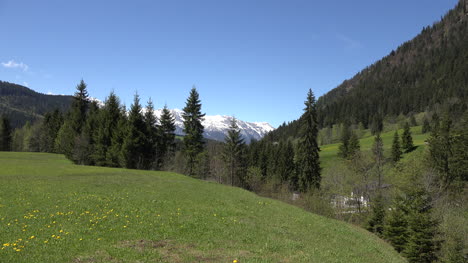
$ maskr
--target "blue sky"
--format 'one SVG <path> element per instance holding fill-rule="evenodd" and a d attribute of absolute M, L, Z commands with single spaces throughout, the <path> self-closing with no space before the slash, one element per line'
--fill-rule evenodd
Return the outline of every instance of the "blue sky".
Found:
<path fill-rule="evenodd" d="M 370 0 L 344 1 L 255 0 L 131 1 L 62 1 L 42 1 L 0 0 L 0 30 L 2 37 L 0 41 L 0 80 L 23 84 L 41 93 L 72 94 L 81 78 L 87 83 L 90 95 L 103 100 L 113 89 L 128 107 L 136 90 L 144 103 L 150 96 L 158 108 L 167 103 L 170 108 L 182 108 L 192 86 L 197 86 L 203 105 L 203 111 L 210 115 L 233 115 L 245 121 L 266 121 L 275 126 L 299 118 L 307 92 L 310 87 L 318 97 L 415 36 L 426 26 L 438 20 L 450 9 L 456 5 L 457 0 L 405 0 L 383 1 Z"/>

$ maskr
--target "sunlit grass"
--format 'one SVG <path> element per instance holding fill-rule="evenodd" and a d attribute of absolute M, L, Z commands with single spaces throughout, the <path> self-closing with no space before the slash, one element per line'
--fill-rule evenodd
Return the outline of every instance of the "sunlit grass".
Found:
<path fill-rule="evenodd" d="M 298 208 L 276 201 L 259 197 L 248 191 L 198 180 L 172 173 L 80 166 L 73 165 L 61 155 L 32 153 L 0 153 L 0 262 L 232 262 L 236 260 L 240 262 L 405 262 L 388 244 L 363 230 L 345 223 L 308 213 Z"/>

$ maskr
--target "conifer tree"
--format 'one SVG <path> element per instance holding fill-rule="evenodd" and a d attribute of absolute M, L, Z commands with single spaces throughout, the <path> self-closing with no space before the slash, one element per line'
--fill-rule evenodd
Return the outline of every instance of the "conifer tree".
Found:
<path fill-rule="evenodd" d="M 143 166 L 145 169 L 149 169 L 153 168 L 157 158 L 157 150 L 159 142 L 159 126 L 157 123 L 158 121 L 155 115 L 153 103 L 151 97 L 147 103 L 146 110 L 144 116 L 144 120 L 146 128 L 145 135 L 145 139 L 146 141 L 144 145 L 144 162 Z"/>
<path fill-rule="evenodd" d="M 0 119 L 0 151 L 11 151 L 12 143 L 12 131 L 9 119 L 7 117 L 3 116 Z"/>
<path fill-rule="evenodd" d="M 402 147 L 405 152 L 409 152 L 413 150 L 414 148 L 413 140 L 412 137 L 410 127 L 408 122 L 406 122 L 404 128 L 404 130 L 402 136 Z"/>
<path fill-rule="evenodd" d="M 401 253 L 405 248 L 408 241 L 408 220 L 407 215 L 408 213 L 405 208 L 403 201 L 398 198 L 395 202 L 395 207 L 391 211 L 386 221 L 383 234 L 384 238 L 390 242 L 390 244 L 394 247 L 396 251 Z"/>
<path fill-rule="evenodd" d="M 57 136 L 55 140 L 54 147 L 56 153 L 64 154 L 65 156 L 71 160 L 74 146 L 75 139 L 77 135 L 73 129 L 71 123 L 70 119 L 66 119 L 63 124 L 60 128 L 58 132 Z"/>
<path fill-rule="evenodd" d="M 396 130 L 394 134 L 393 143 L 392 141 L 391 157 L 393 162 L 398 162 L 401 158 L 402 153 L 400 145 L 398 131 Z"/>
<path fill-rule="evenodd" d="M 379 115 L 381 114 L 375 114 L 373 117 L 370 129 L 371 130 L 371 134 L 374 135 L 383 131 L 383 121 L 381 116 Z"/>
<path fill-rule="evenodd" d="M 70 124 L 75 134 L 75 136 L 81 133 L 81 129 L 83 128 L 86 121 L 86 117 L 90 101 L 87 90 L 87 85 L 82 79 L 78 85 L 77 84 L 76 90 L 70 112 Z"/>
<path fill-rule="evenodd" d="M 106 153 L 106 165 L 113 167 L 125 167 L 125 159 L 122 151 L 122 147 L 127 134 L 128 128 L 128 119 L 126 115 L 126 107 L 121 105 L 120 112 L 120 117 L 118 120 L 116 127 L 112 133 L 111 138 L 111 143 L 110 147 Z"/>
<path fill-rule="evenodd" d="M 202 122 L 205 115 L 201 113 L 201 102 L 199 98 L 199 94 L 194 86 L 190 92 L 190 94 L 186 101 L 186 105 L 183 109 L 183 113 L 182 115 L 184 126 L 184 131 L 185 135 L 183 139 L 184 143 L 184 151 L 187 161 L 188 175 L 193 176 L 194 167 L 196 163 L 196 158 L 203 150 L 204 145 L 203 136 L 204 126 L 203 128 Z"/>
<path fill-rule="evenodd" d="M 427 118 L 425 117 L 423 121 L 422 132 L 422 133 L 426 133 L 430 131 L 431 129 L 430 124 Z"/>
<path fill-rule="evenodd" d="M 281 147 L 279 148 L 281 149 L 278 155 L 278 165 L 277 170 L 280 178 L 282 182 L 289 182 L 290 179 L 295 171 L 294 156 L 295 155 L 293 146 L 290 140 L 289 139 L 286 143 L 280 142 Z"/>
<path fill-rule="evenodd" d="M 410 125 L 413 127 L 418 125 L 414 115 L 411 115 L 410 120 Z"/>
<path fill-rule="evenodd" d="M 439 248 L 438 243 L 435 238 L 437 231 L 437 223 L 431 216 L 431 211 L 432 209 L 429 196 L 427 192 L 420 188 L 413 189 L 409 196 L 410 203 L 409 206 L 409 213 L 408 222 L 409 232 L 408 241 L 403 252 L 410 263 L 418 263 L 435 262 L 437 259 L 437 252 Z"/>
<path fill-rule="evenodd" d="M 175 119 L 165 104 L 160 117 L 159 133 L 160 137 L 160 143 L 158 148 L 158 152 L 159 158 L 158 167 L 161 168 L 164 164 L 164 162 L 168 157 L 174 150 L 175 146 L 175 132 L 176 128 L 175 123 Z"/>
<path fill-rule="evenodd" d="M 223 159 L 226 165 L 232 186 L 236 185 L 235 181 L 237 181 L 237 185 L 242 186 L 243 182 L 239 172 L 241 171 L 245 145 L 244 140 L 241 135 L 241 131 L 238 126 L 235 118 L 233 117 L 231 121 L 227 136 L 225 138 L 225 142 L 223 155 Z"/>
<path fill-rule="evenodd" d="M 308 191 L 311 188 L 320 188 L 321 178 L 321 170 L 319 156 L 320 149 L 317 142 L 318 130 L 316 103 L 315 97 L 311 89 L 309 89 L 305 103 L 304 113 L 302 117 L 303 119 L 300 141 L 299 148 L 299 154 L 298 158 L 299 160 L 298 183 L 299 191 L 304 192 Z"/>
<path fill-rule="evenodd" d="M 41 135 L 41 151 L 53 153 L 55 151 L 54 147 L 55 141 L 61 126 L 62 126 L 64 121 L 62 113 L 57 109 L 53 111 L 45 114 L 41 129 L 42 130 Z"/>
<path fill-rule="evenodd" d="M 103 107 L 99 115 L 99 121 L 97 125 L 95 136 L 95 144 L 93 156 L 93 159 L 96 165 L 105 166 L 116 166 L 115 162 L 109 162 L 107 156 L 112 144 L 112 140 L 114 133 L 118 132 L 118 124 L 123 115 L 119 99 L 113 91 L 112 91 L 106 99 Z"/>
<path fill-rule="evenodd" d="M 339 149 L 338 156 L 339 156 L 346 159 L 351 159 L 358 151 L 359 153 L 360 147 L 359 140 L 355 133 L 352 132 L 349 124 L 346 122 L 343 126 L 341 139 L 341 143 L 339 147 Z"/>
<path fill-rule="evenodd" d="M 383 142 L 379 132 L 375 137 L 374 142 L 372 149 L 373 154 L 374 156 L 375 166 L 377 171 L 378 181 L 378 188 L 380 192 L 382 181 L 382 180 L 384 160 L 384 155 Z"/>
<path fill-rule="evenodd" d="M 135 94 L 133 103 L 130 108 L 128 119 L 128 124 L 123 143 L 122 148 L 122 155 L 125 167 L 132 169 L 139 169 L 143 168 L 144 160 L 144 154 L 146 139 L 146 127 L 138 94 Z"/>
<path fill-rule="evenodd" d="M 372 209 L 372 212 L 371 217 L 368 222 L 367 227 L 366 227 L 368 231 L 375 233 L 379 236 L 382 236 L 384 229 L 384 224 L 385 212 L 382 195 L 379 193 L 371 205 Z"/>
<path fill-rule="evenodd" d="M 75 138 L 74 146 L 72 151 L 73 153 L 73 161 L 78 164 L 91 165 L 95 165 L 94 161 L 92 157 L 92 153 L 94 152 L 95 140 L 94 141 L 97 126 L 100 121 L 99 118 L 99 108 L 96 102 L 91 102 L 89 108 L 84 126 L 81 130 L 81 133 L 77 136 Z"/>

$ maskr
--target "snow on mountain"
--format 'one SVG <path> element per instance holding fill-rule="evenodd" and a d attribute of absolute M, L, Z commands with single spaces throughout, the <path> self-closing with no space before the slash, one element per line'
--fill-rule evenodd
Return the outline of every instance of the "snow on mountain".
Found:
<path fill-rule="evenodd" d="M 204 127 L 204 137 L 210 139 L 214 140 L 223 141 L 228 132 L 232 116 L 211 115 L 213 116 L 206 115 L 202 123 Z M 266 134 L 275 129 L 269 123 L 265 122 L 247 122 L 237 119 L 237 124 L 241 130 L 241 134 L 248 144 L 253 139 L 258 140 L 262 138 Z M 182 110 L 176 109 L 170 111 L 175 118 L 176 134 L 183 135 L 183 127 Z M 158 118 L 161 114 L 162 110 L 155 110 L 155 113 Z"/>

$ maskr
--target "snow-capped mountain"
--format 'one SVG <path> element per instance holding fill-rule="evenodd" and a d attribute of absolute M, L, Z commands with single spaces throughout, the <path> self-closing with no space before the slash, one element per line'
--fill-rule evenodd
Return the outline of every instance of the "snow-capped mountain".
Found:
<path fill-rule="evenodd" d="M 228 116 L 214 115 L 212 116 L 206 115 L 202 123 L 204 127 L 204 137 L 208 139 L 223 141 L 228 132 L 232 116 Z M 265 122 L 247 122 L 237 119 L 237 124 L 241 130 L 241 133 L 246 143 L 250 143 L 252 139 L 258 140 L 262 138 L 266 134 L 275 129 L 269 123 Z M 176 134 L 183 135 L 183 127 L 182 110 L 176 109 L 170 111 L 175 118 L 176 130 Z M 155 113 L 158 118 L 161 114 L 162 110 L 155 110 Z"/>

